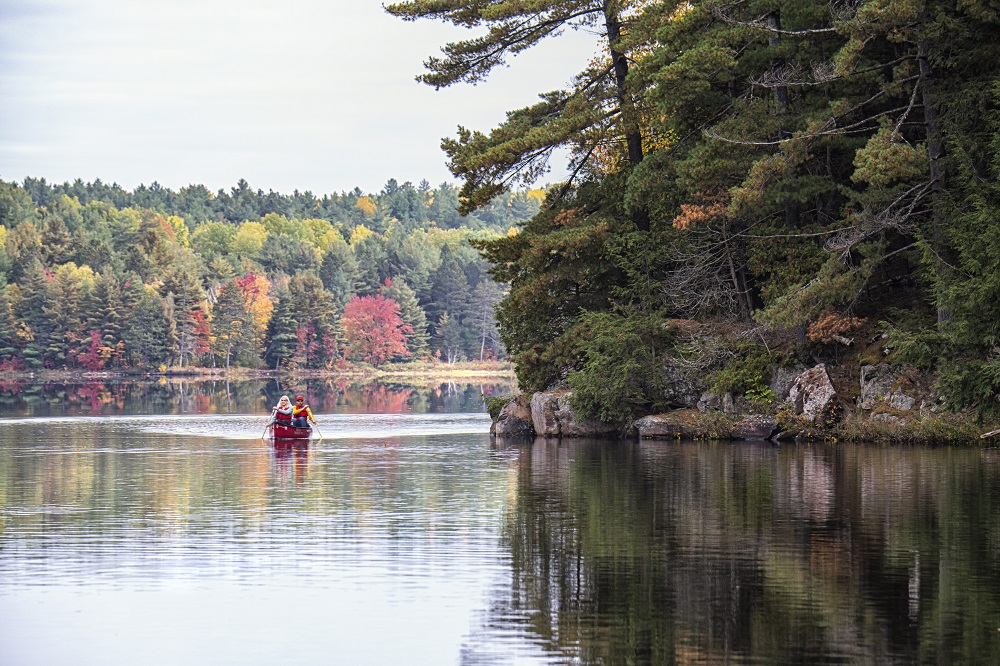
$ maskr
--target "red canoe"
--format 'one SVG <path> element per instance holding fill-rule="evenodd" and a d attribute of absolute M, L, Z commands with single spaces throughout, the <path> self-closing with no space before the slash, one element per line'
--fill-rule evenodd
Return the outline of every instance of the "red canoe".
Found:
<path fill-rule="evenodd" d="M 311 432 L 311 427 L 306 427 L 302 428 L 278 423 L 274 423 L 272 427 L 272 435 L 274 439 L 309 439 Z"/>

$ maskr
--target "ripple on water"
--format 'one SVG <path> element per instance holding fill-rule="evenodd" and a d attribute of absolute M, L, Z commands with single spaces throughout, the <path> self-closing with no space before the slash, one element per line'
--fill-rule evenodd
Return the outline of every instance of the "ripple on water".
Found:
<path fill-rule="evenodd" d="M 262 415 L 241 415 L 214 414 L 210 415 L 178 415 L 32 418 L 0 419 L 0 428 L 29 425 L 36 426 L 43 425 L 47 428 L 90 426 L 143 433 L 206 437 L 237 440 L 258 439 L 264 435 L 267 417 Z M 488 433 L 491 419 L 484 413 L 444 413 L 440 414 L 316 414 L 319 429 L 314 438 L 321 434 L 323 439 L 378 439 L 392 437 Z"/>

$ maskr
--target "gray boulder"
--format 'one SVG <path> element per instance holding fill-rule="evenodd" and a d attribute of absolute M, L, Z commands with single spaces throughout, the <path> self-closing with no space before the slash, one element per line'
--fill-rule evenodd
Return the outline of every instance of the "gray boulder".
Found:
<path fill-rule="evenodd" d="M 731 431 L 731 435 L 734 439 L 751 440 L 765 440 L 769 439 L 779 431 L 778 422 L 774 417 L 767 415 L 756 414 L 746 416 L 734 425 Z"/>
<path fill-rule="evenodd" d="M 898 411 L 910 411 L 916 405 L 916 398 L 906 393 L 903 388 L 909 384 L 905 374 L 905 368 L 886 363 L 875 364 L 861 367 L 861 394 L 859 400 L 859 407 L 864 410 L 872 410 L 881 403 L 887 404 L 889 408 Z"/>
<path fill-rule="evenodd" d="M 769 388 L 774 395 L 775 400 L 780 401 L 784 401 L 789 395 L 791 388 L 797 378 L 805 369 L 804 367 L 790 368 L 785 368 L 777 366 L 771 366 L 770 371 L 771 379 L 769 384 Z"/>
<path fill-rule="evenodd" d="M 675 408 L 684 408 L 695 407 L 704 393 L 703 378 L 699 375 L 697 370 L 681 365 L 673 359 L 667 359 L 662 370 L 665 388 L 662 396 L 665 402 Z"/>
<path fill-rule="evenodd" d="M 792 405 L 794 414 L 802 416 L 813 423 L 831 421 L 839 416 L 839 406 L 836 392 L 829 377 L 824 364 L 820 364 L 798 375 L 789 392 L 788 402 Z"/>
<path fill-rule="evenodd" d="M 531 400 L 531 416 L 535 434 L 546 437 L 591 437 L 604 436 L 617 433 L 618 429 L 614 426 L 592 420 L 579 418 L 569 405 L 569 397 L 573 394 L 567 390 L 533 393 Z"/>
<path fill-rule="evenodd" d="M 689 427 L 679 422 L 670 414 L 656 414 L 643 417 L 633 423 L 631 430 L 636 431 L 641 439 L 676 439 L 690 437 L 694 434 Z"/>
<path fill-rule="evenodd" d="M 501 410 L 496 421 L 491 427 L 491 434 L 502 437 L 531 437 L 535 436 L 530 401 L 525 395 L 518 395 Z"/>

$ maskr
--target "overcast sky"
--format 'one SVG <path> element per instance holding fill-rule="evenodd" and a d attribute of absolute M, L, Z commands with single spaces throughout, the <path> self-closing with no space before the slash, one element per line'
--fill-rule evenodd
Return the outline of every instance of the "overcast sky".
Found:
<path fill-rule="evenodd" d="M 0 179 L 21 182 L 26 175 L 58 182 L 77 179 L 117 182 L 128 189 L 155 181 L 174 189 L 195 183 L 226 190 L 244 177 L 252 187 L 288 193 L 295 189 L 322 194 L 358 188 L 378 192 L 387 180 L 452 182 L 439 139 L 453 135 L 458 125 L 486 131 L 503 120 L 505 111 L 533 103 L 540 92 L 562 88 L 595 52 L 593 36 L 570 32 L 518 57 L 479 86 L 460 85 L 440 91 L 414 81 L 425 59 L 446 43 L 471 34 L 448 24 L 424 21 L 409 24 L 385 13 L 378 0 L 287 0 L 264 2 L 248 0 L 0 0 Z M 560 180 L 558 168 L 545 181 Z"/>

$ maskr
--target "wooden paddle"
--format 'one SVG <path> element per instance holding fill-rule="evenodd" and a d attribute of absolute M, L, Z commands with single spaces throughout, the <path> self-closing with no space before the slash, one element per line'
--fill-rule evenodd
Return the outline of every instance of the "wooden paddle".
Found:
<path fill-rule="evenodd" d="M 319 440 L 316 441 L 323 440 L 323 436 L 319 428 L 317 423 L 313 422 L 313 426 L 316 430 L 319 435 Z"/>

